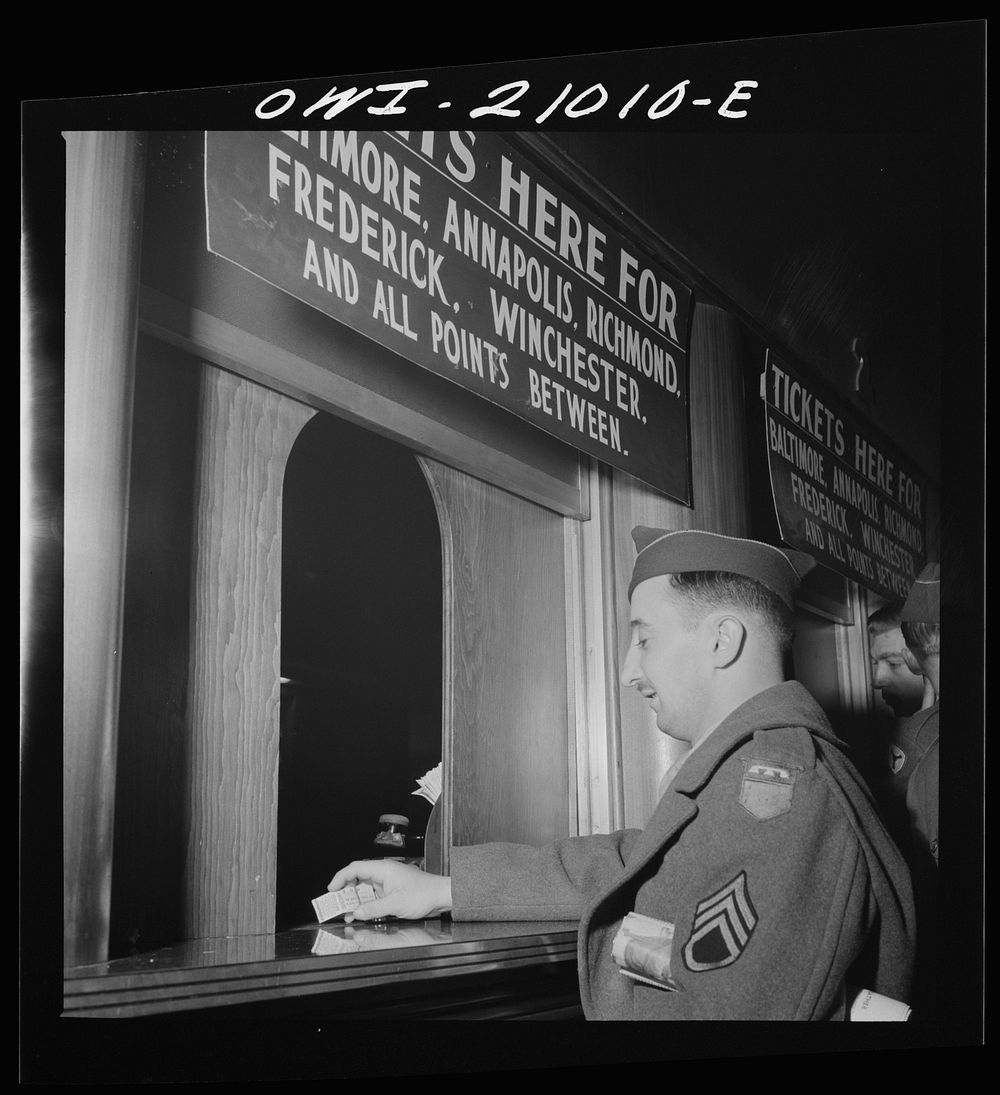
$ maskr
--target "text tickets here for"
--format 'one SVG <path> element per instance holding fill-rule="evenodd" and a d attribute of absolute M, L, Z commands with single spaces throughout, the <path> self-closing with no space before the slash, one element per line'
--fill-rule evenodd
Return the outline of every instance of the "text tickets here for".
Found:
<path fill-rule="evenodd" d="M 670 494 L 687 500 L 687 351 L 689 292 L 677 279 L 499 135 L 464 131 L 443 133 L 328 131 L 284 131 L 277 133 L 206 134 L 206 177 L 210 248 L 420 365 L 472 390 L 585 451 L 619 465 Z"/>

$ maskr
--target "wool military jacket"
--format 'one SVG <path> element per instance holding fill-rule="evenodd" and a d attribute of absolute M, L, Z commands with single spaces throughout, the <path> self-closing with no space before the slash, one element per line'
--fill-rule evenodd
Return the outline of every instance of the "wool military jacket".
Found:
<path fill-rule="evenodd" d="M 935 704 L 911 717 L 909 728 L 911 739 L 918 739 L 923 747 L 909 774 L 905 799 L 910 825 L 910 839 L 907 851 L 916 907 L 918 940 L 914 994 L 915 1014 L 932 1018 L 935 1013 L 935 973 L 939 943 L 938 816 L 939 769 L 939 705 Z"/>
<path fill-rule="evenodd" d="M 883 776 L 881 783 L 887 807 L 901 820 L 903 829 L 908 829 L 910 822 L 907 812 L 906 799 L 911 777 L 930 748 L 935 750 L 938 737 L 937 704 L 900 721 L 893 739 L 887 746 Z M 901 844 L 905 850 L 908 839 Z M 899 823 L 894 815 L 894 825 Z"/>
<path fill-rule="evenodd" d="M 939 706 L 936 702 L 931 707 L 912 716 L 906 727 L 907 740 L 917 743 L 915 760 L 906 769 L 906 801 L 918 853 L 930 856 L 936 865 L 938 858 L 938 784 L 939 762 Z"/>
<path fill-rule="evenodd" d="M 907 868 L 878 818 L 871 799 L 820 708 L 800 683 L 788 682 L 762 692 L 736 709 L 699 746 L 668 785 L 646 829 L 570 838 L 542 848 L 500 843 L 452 849 L 453 917 L 458 920 L 579 919 L 578 963 L 582 1004 L 588 1019 L 812 1020 L 846 1018 L 848 985 L 906 1000 L 910 987 L 914 934 L 912 894 Z M 632 910 L 674 926 L 670 969 L 677 991 L 640 983 L 620 974 L 611 947 L 624 917 Z"/>
<path fill-rule="evenodd" d="M 907 806 L 907 791 L 910 777 L 937 735 L 927 723 L 925 710 L 913 716 L 893 721 L 892 729 L 878 749 L 878 755 L 867 774 L 869 784 L 887 828 L 905 857 L 909 858 L 912 840 L 911 821 Z M 878 728 L 872 730 L 877 736 L 882 730 Z"/>

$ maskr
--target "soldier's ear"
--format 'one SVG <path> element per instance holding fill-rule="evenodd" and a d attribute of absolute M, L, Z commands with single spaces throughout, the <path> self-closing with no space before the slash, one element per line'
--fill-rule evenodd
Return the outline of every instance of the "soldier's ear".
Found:
<path fill-rule="evenodd" d="M 744 623 L 737 617 L 730 615 L 720 616 L 716 621 L 713 636 L 712 658 L 714 665 L 718 668 L 725 668 L 737 660 L 745 644 L 747 633 Z"/>
<path fill-rule="evenodd" d="M 918 658 L 909 647 L 904 645 L 901 652 L 904 660 L 907 666 L 914 674 L 922 676 L 924 672 L 921 664 Z"/>

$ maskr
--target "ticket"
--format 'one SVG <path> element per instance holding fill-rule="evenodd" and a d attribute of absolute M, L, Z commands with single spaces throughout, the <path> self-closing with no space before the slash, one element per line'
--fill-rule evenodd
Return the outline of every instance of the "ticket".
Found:
<path fill-rule="evenodd" d="M 358 886 L 346 886 L 336 891 L 328 891 L 313 899 L 312 903 L 318 922 L 322 923 L 357 909 L 360 905 L 376 899 L 377 896 L 371 884 L 363 883 Z"/>

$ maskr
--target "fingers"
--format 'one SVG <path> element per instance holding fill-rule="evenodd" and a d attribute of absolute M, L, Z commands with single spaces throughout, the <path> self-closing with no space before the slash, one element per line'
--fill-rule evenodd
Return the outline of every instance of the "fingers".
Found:
<path fill-rule="evenodd" d="M 363 904 L 352 912 L 351 916 L 352 922 L 376 920 L 394 914 L 393 903 L 390 898 L 382 898 Z"/>
<path fill-rule="evenodd" d="M 382 882 L 382 864 L 377 861 L 353 861 L 337 872 L 328 884 L 327 891 L 333 891 L 341 889 L 346 885 L 355 885 L 359 882 Z"/>

